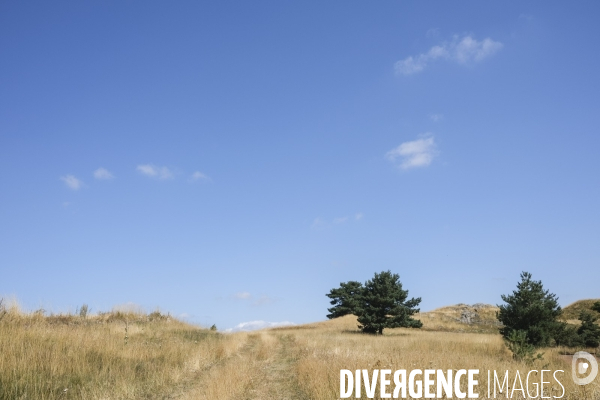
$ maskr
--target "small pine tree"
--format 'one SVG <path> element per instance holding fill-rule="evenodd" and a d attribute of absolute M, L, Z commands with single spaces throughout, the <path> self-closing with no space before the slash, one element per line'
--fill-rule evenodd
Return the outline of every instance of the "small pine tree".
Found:
<path fill-rule="evenodd" d="M 541 281 L 534 281 L 531 274 L 527 272 L 521 272 L 521 281 L 517 285 L 517 289 L 510 295 L 502 295 L 502 300 L 508 304 L 498 306 L 497 318 L 504 325 L 499 331 L 506 340 L 515 331 L 524 331 L 528 343 L 536 347 L 547 346 L 555 334 L 564 325 L 556 320 L 562 311 L 559 305 L 557 296 L 544 289 Z"/>
<path fill-rule="evenodd" d="M 361 283 L 356 281 L 350 281 L 348 282 L 342 282 L 339 288 L 331 289 L 330 293 L 326 295 L 331 299 L 330 304 L 334 306 L 328 309 L 329 313 L 326 318 L 332 319 L 350 314 L 358 315 L 359 311 L 358 311 L 360 304 L 360 299 L 362 295 L 363 287 Z"/>
<path fill-rule="evenodd" d="M 591 309 L 591 310 L 595 311 L 599 313 L 600 313 L 600 301 L 595 302 L 592 306 Z"/>
<path fill-rule="evenodd" d="M 413 298 L 407 301 L 408 291 L 403 289 L 398 274 L 392 274 L 390 270 L 376 274 L 372 279 L 366 282 L 360 299 L 360 303 L 358 321 L 360 323 L 359 328 L 366 333 L 377 333 L 382 334 L 384 328 L 411 327 L 419 329 L 422 325 L 421 321 L 413 319 L 411 316 L 420 311 L 416 307 L 421 302 L 421 298 Z"/>
<path fill-rule="evenodd" d="M 536 354 L 536 347 L 527 342 L 527 332 L 522 330 L 512 330 L 508 336 L 504 338 L 506 344 L 513 354 L 513 358 L 518 361 L 522 361 L 528 364 L 533 364 L 535 361 L 543 359 L 543 354 L 540 353 Z"/>
<path fill-rule="evenodd" d="M 577 331 L 578 334 L 581 339 L 581 343 L 587 347 L 595 348 L 600 346 L 600 327 L 595 322 L 599 319 L 597 317 L 587 310 L 583 310 L 580 314 L 579 319 L 581 320 L 581 324 Z"/>
<path fill-rule="evenodd" d="M 213 324 L 210 328 L 211 331 L 217 331 L 217 329 L 216 324 Z"/>

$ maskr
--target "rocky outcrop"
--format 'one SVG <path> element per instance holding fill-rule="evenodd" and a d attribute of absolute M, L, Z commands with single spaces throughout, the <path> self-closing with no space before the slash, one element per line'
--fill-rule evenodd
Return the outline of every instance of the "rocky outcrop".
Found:
<path fill-rule="evenodd" d="M 484 309 L 488 314 L 490 310 L 496 307 L 488 304 L 478 303 L 472 305 L 462 304 L 457 305 L 460 316 L 457 320 L 462 323 L 471 325 L 472 324 L 495 325 L 501 325 L 498 321 L 487 318 L 482 318 L 481 314 Z"/>

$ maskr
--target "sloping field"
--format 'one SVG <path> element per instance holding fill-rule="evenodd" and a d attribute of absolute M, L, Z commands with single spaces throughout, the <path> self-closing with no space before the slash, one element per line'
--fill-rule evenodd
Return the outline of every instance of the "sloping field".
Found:
<path fill-rule="evenodd" d="M 272 335 L 290 335 L 298 347 L 296 363 L 298 385 L 307 398 L 322 400 L 339 398 L 340 370 L 375 369 L 407 370 L 422 369 L 446 369 L 480 369 L 479 382 L 480 398 L 487 398 L 487 370 L 503 373 L 509 370 L 512 389 L 514 375 L 518 370 L 523 377 L 532 369 L 564 370 L 559 377 L 566 390 L 564 399 L 600 399 L 600 387 L 581 387 L 573 384 L 570 378 L 570 366 L 560 353 L 561 349 L 547 349 L 544 353 L 544 360 L 533 365 L 528 365 L 514 360 L 497 333 L 478 333 L 451 331 L 433 331 L 413 329 L 386 329 L 383 336 L 371 336 L 358 333 L 356 329 L 356 316 L 347 316 L 333 320 L 290 328 L 279 328 L 267 332 Z M 560 397 L 562 390 L 555 381 L 544 395 Z M 451 308 L 444 311 L 451 314 L 459 311 Z M 521 398 L 519 392 L 515 392 L 512 398 Z M 539 380 L 540 375 L 532 374 Z M 499 394 L 498 398 L 508 398 Z"/>
<path fill-rule="evenodd" d="M 150 314 L 114 312 L 86 318 L 71 315 L 47 316 L 6 312 L 0 319 L 0 399 L 155 399 L 246 400 L 263 399 L 300 400 L 330 400 L 339 398 L 340 370 L 414 369 L 480 369 L 478 389 L 481 398 L 486 398 L 487 370 L 510 371 L 510 388 L 517 370 L 524 377 L 533 369 L 563 370 L 559 377 L 566 390 L 564 399 L 600 400 L 600 388 L 596 383 L 586 387 L 574 385 L 570 378 L 570 361 L 560 354 L 564 349 L 545 349 L 543 361 L 530 365 L 515 361 L 498 334 L 486 332 L 489 317 L 495 311 L 489 307 L 456 305 L 421 314 L 426 329 L 386 329 L 380 337 L 358 333 L 356 317 L 351 316 L 310 324 L 245 333 L 222 334 L 188 325 L 159 313 Z M 560 396 L 562 387 L 553 381 L 547 388 L 545 396 Z M 530 378 L 539 382 L 540 378 L 535 372 Z M 460 318 L 472 318 L 470 323 L 462 322 Z M 517 391 L 511 398 L 521 398 Z M 507 398 L 504 393 L 495 398 Z"/>
<path fill-rule="evenodd" d="M 597 316 L 600 317 L 600 314 L 595 311 L 592 311 L 591 308 L 594 303 L 600 301 L 600 299 L 587 299 L 583 300 L 579 300 L 563 308 L 563 312 L 560 319 L 567 321 L 574 320 L 578 319 L 581 311 L 586 310 L 590 311 Z"/>

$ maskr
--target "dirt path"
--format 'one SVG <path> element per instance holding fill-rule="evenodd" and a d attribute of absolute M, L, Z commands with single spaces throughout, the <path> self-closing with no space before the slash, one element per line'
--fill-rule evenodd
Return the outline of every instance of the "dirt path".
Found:
<path fill-rule="evenodd" d="M 205 399 L 216 400 L 269 400 L 273 399 L 282 400 L 306 400 L 299 388 L 295 368 L 295 353 L 297 349 L 293 336 L 272 331 L 263 331 L 249 334 L 246 342 L 239 352 L 204 371 L 199 371 L 193 383 L 185 388 L 180 388 L 179 393 L 173 394 L 170 398 L 181 400 L 201 400 Z"/>
<path fill-rule="evenodd" d="M 290 335 L 279 334 L 272 332 L 265 332 L 265 334 L 270 335 L 270 341 L 273 346 L 269 357 L 261 361 L 258 367 L 258 373 L 250 387 L 242 398 L 245 400 L 266 400 L 270 399 L 287 400 L 302 400 L 306 399 L 299 388 L 295 367 L 295 359 L 294 352 L 296 351 L 294 337 Z"/>

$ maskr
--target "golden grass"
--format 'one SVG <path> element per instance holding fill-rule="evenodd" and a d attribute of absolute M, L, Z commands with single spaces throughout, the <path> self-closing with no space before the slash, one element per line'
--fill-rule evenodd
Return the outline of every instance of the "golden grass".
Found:
<path fill-rule="evenodd" d="M 479 307 L 477 324 L 466 324 L 458 321 L 466 306 L 458 305 L 420 314 L 425 329 L 386 329 L 381 337 L 358 333 L 356 317 L 351 316 L 305 325 L 277 328 L 249 333 L 221 334 L 189 325 L 159 313 L 145 314 L 139 311 L 119 310 L 85 318 L 68 314 L 45 316 L 40 313 L 23 313 L 14 307 L 0 312 L 0 399 L 149 399 L 212 400 L 255 399 L 326 400 L 339 398 L 340 370 L 372 369 L 479 369 L 480 398 L 487 398 L 487 370 L 509 371 L 511 383 L 517 369 L 523 376 L 531 369 L 565 370 L 560 379 L 566 390 L 565 400 L 600 400 L 600 386 L 596 383 L 579 388 L 571 382 L 569 356 L 561 355 L 566 349 L 545 349 L 543 361 L 531 366 L 513 360 L 491 320 L 494 308 Z M 549 395 L 560 395 L 560 387 L 554 382 Z"/>
<path fill-rule="evenodd" d="M 561 353 L 561 349 L 546 349 L 543 361 L 531 366 L 515 361 L 498 334 L 443 332 L 438 332 L 409 329 L 395 329 L 385 330 L 383 336 L 372 336 L 355 333 L 356 320 L 355 316 L 347 316 L 338 319 L 301 328 L 291 329 L 282 328 L 277 331 L 293 333 L 300 349 L 297 365 L 298 379 L 303 390 L 311 399 L 320 400 L 339 398 L 340 370 L 373 369 L 409 370 L 418 369 L 480 369 L 479 379 L 480 398 L 487 398 L 487 370 L 495 370 L 502 373 L 508 369 L 511 382 L 517 369 L 522 375 L 533 369 L 565 370 L 564 374 L 558 375 L 567 392 L 563 399 L 600 399 L 600 388 L 597 384 L 581 387 L 574 385 L 570 377 L 570 365 Z M 556 382 L 551 389 L 553 395 L 559 396 L 562 391 Z M 518 391 L 513 398 L 518 398 Z"/>
<path fill-rule="evenodd" d="M 204 369 L 239 350 L 233 338 L 198 328 L 157 313 L 151 314 L 154 318 L 138 313 L 113 312 L 86 318 L 67 314 L 47 316 L 38 313 L 24 314 L 15 306 L 0 312 L 0 399 L 125 399 L 160 398 L 162 393 L 170 392 L 174 386 L 185 384 L 193 372 Z"/>

